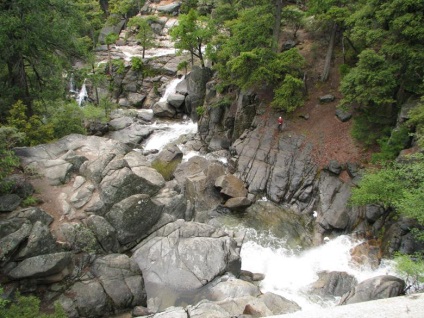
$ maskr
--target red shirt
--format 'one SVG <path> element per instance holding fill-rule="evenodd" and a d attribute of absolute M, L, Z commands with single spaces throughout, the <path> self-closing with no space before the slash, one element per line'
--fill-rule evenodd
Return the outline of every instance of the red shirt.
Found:
<path fill-rule="evenodd" d="M 284 122 L 283 121 L 282 117 L 280 117 L 278 118 L 278 122 L 280 125 Z"/>

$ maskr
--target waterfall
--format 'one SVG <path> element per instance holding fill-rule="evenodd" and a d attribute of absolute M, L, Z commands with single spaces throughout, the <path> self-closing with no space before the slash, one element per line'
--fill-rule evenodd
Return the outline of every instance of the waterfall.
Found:
<path fill-rule="evenodd" d="M 151 150 L 153 149 L 162 150 L 166 145 L 175 141 L 182 135 L 186 134 L 195 133 L 197 132 L 197 123 L 195 123 L 190 120 L 190 121 L 170 123 L 156 123 L 151 126 L 156 131 L 147 140 L 144 146 L 144 150 Z"/>
<path fill-rule="evenodd" d="M 159 102 L 163 102 L 167 101 L 168 96 L 176 91 L 176 87 L 184 78 L 184 76 L 180 77 L 182 78 L 177 78 L 172 80 L 169 82 L 163 95 L 160 99 Z"/>
<path fill-rule="evenodd" d="M 76 93 L 75 86 L 74 74 L 72 72 L 70 77 L 69 84 L 69 92 L 72 93 Z"/>
<path fill-rule="evenodd" d="M 326 241 L 323 245 L 299 252 L 284 248 L 284 240 L 274 237 L 269 232 L 266 236 L 251 229 L 245 229 L 248 233 L 241 250 L 242 266 L 243 270 L 265 274 L 265 279 L 260 283 L 261 292 L 272 292 L 280 295 L 299 304 L 303 310 L 333 306 L 337 303 L 338 299 L 318 302 L 316 298 L 310 299 L 307 293 L 307 287 L 318 279 L 318 271 L 342 271 L 354 276 L 359 282 L 372 277 L 385 274 L 395 275 L 390 261 L 383 261 L 378 269 L 373 270 L 364 266 L 360 267 L 351 262 L 350 250 L 360 242 L 352 239 L 346 234 Z"/>
<path fill-rule="evenodd" d="M 85 80 L 84 81 L 80 91 L 79 92 L 76 98 L 76 100 L 79 106 L 81 106 L 83 103 L 88 97 L 88 95 L 86 87 Z"/>

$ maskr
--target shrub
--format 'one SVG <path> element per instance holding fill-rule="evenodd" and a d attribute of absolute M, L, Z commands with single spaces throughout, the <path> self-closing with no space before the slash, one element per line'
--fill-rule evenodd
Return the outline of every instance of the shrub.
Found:
<path fill-rule="evenodd" d="M 61 306 L 57 304 L 55 306 L 55 312 L 51 314 L 46 314 L 40 313 L 40 301 L 37 297 L 33 296 L 23 296 L 18 293 L 14 299 L 10 301 L 2 299 L 3 290 L 0 287 L 0 317 L 15 318 L 65 318 L 67 317 L 65 312 Z"/>
<path fill-rule="evenodd" d="M 395 267 L 397 272 L 402 276 L 405 277 L 406 282 L 409 286 L 406 288 L 412 288 L 412 292 L 420 292 L 424 291 L 424 286 L 422 285 L 424 282 L 424 263 L 423 256 L 417 253 L 413 255 L 409 255 L 397 254 L 394 259 L 396 263 Z"/>
<path fill-rule="evenodd" d="M 196 112 L 199 117 L 201 117 L 205 112 L 205 107 L 203 106 L 200 106 L 196 107 Z"/>
<path fill-rule="evenodd" d="M 143 70 L 143 62 L 141 58 L 137 57 L 132 57 L 131 60 L 131 67 L 133 70 L 138 72 Z"/>
<path fill-rule="evenodd" d="M 281 86 L 275 92 L 274 100 L 272 102 L 272 106 L 279 109 L 283 110 L 287 112 L 292 112 L 302 105 L 304 100 L 303 95 L 303 81 L 288 74 L 287 74 Z"/>
<path fill-rule="evenodd" d="M 16 127 L 1 126 L 0 129 L 0 193 L 4 193 L 9 191 L 11 184 L 4 180 L 15 168 L 19 166 L 19 159 L 11 149 L 18 144 L 23 140 L 25 136 L 21 133 L 17 131 Z"/>
<path fill-rule="evenodd" d="M 404 149 L 407 145 L 410 138 L 408 129 L 406 126 L 402 126 L 398 129 L 394 129 L 390 137 L 384 137 L 378 140 L 380 147 L 380 152 L 376 153 L 372 155 L 372 162 L 376 163 L 386 161 L 393 160 L 399 155 L 400 151 Z"/>
<path fill-rule="evenodd" d="M 86 134 L 84 126 L 84 113 L 82 109 L 75 103 L 69 103 L 61 106 L 54 112 L 50 120 L 53 127 L 54 135 L 55 138 L 60 138 L 73 133 Z"/>
<path fill-rule="evenodd" d="M 39 203 L 39 199 L 36 199 L 38 198 L 31 196 L 26 197 L 21 203 L 23 207 L 34 206 L 38 204 Z"/>

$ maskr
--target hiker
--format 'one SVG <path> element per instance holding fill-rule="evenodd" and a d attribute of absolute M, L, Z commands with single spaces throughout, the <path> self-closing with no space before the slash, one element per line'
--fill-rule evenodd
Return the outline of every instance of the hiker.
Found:
<path fill-rule="evenodd" d="M 278 128 L 281 132 L 283 123 L 283 118 L 280 116 L 278 119 Z"/>

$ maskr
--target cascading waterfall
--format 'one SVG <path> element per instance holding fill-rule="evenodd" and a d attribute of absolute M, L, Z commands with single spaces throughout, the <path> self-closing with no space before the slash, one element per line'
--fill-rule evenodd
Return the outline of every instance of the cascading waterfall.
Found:
<path fill-rule="evenodd" d="M 162 97 L 160 98 L 159 102 L 165 102 L 170 94 L 175 93 L 177 85 L 184 79 L 184 75 L 180 78 L 172 79 L 168 84 Z"/>
<path fill-rule="evenodd" d="M 88 98 L 88 95 L 86 87 L 85 80 L 84 80 L 83 84 L 81 88 L 81 89 L 76 97 L 77 104 L 80 106 L 82 106 L 83 102 Z"/>
<path fill-rule="evenodd" d="M 262 292 L 272 292 L 294 301 L 304 310 L 332 306 L 336 305 L 338 298 L 333 301 L 310 298 L 307 293 L 307 287 L 318 279 L 317 273 L 323 271 L 342 271 L 354 276 L 359 282 L 375 276 L 387 274 L 396 275 L 392 268 L 392 262 L 384 260 L 378 269 L 372 269 L 366 266 L 359 266 L 351 261 L 350 250 L 361 242 L 344 235 L 326 241 L 323 245 L 299 252 L 284 248 L 284 240 L 271 236 L 264 239 L 264 233 L 259 233 L 252 229 L 246 229 L 247 235 L 242 247 L 241 255 L 242 261 L 242 269 L 254 272 L 263 273 L 265 277 L 260 286 Z"/>

